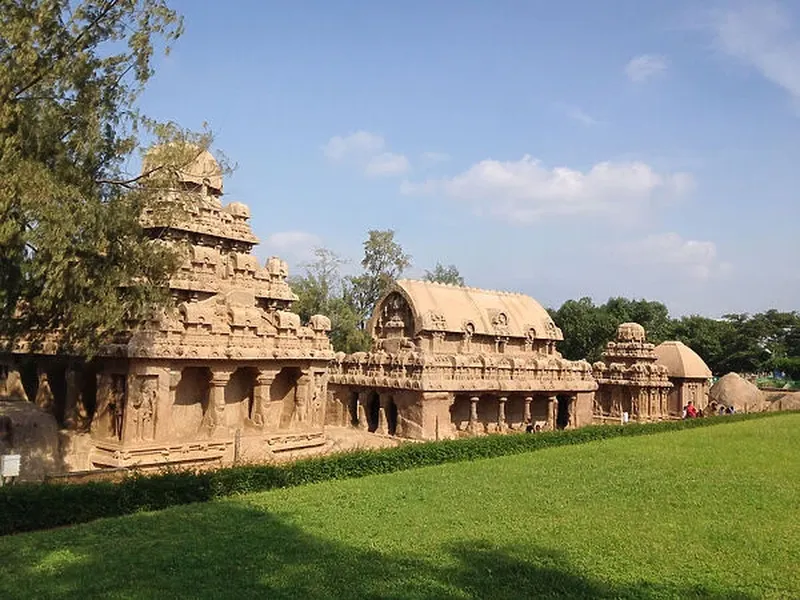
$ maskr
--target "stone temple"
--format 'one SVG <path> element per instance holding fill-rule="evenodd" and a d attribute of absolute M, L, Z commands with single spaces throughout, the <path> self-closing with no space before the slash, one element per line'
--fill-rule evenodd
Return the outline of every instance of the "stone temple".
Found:
<path fill-rule="evenodd" d="M 524 430 L 530 420 L 549 428 L 586 425 L 592 422 L 592 394 L 597 387 L 589 362 L 563 360 L 555 344 L 564 337 L 544 308 L 530 296 L 400 279 L 378 303 L 369 325 L 374 341 L 373 351 L 337 357 L 331 369 L 328 424 L 354 423 L 371 431 L 418 439 L 441 439 L 462 435 Z"/>
<path fill-rule="evenodd" d="M 325 443 L 323 429 L 328 365 L 334 356 L 327 334 L 331 325 L 327 316 L 313 316 L 306 325 L 289 309 L 296 298 L 287 283 L 287 263 L 274 256 L 261 265 L 251 251 L 258 241 L 250 229 L 248 206 L 235 202 L 223 206 L 220 200 L 223 188 L 220 166 L 208 152 L 202 152 L 182 174 L 183 194 L 190 194 L 189 214 L 180 219 L 143 214 L 144 225 L 151 236 L 183 248 L 185 260 L 169 285 L 178 311 L 104 348 L 98 357 L 87 364 L 68 356 L 7 356 L 0 374 L 0 399 L 28 399 L 54 416 L 61 430 L 58 462 L 66 470 L 190 463 L 226 464 L 240 457 L 263 458 L 275 450 L 307 447 Z"/>
<path fill-rule="evenodd" d="M 252 251 L 258 242 L 249 225 L 249 207 L 239 202 L 222 205 L 223 180 L 218 162 L 205 150 L 181 174 L 181 197 L 166 192 L 163 200 L 187 206 L 180 214 L 150 212 L 141 217 L 149 236 L 180 249 L 184 262 L 169 283 L 176 310 L 114 340 L 90 361 L 43 351 L 32 355 L 23 344 L 0 359 L 0 453 L 22 453 L 24 478 L 37 479 L 56 474 L 119 468 L 153 469 L 162 466 L 214 466 L 272 459 L 284 452 L 328 449 L 333 429 L 354 428 L 361 437 L 430 440 L 521 431 L 580 427 L 593 424 L 680 418 L 682 406 L 691 398 L 701 408 L 707 401 L 710 372 L 698 355 L 680 343 L 668 342 L 654 348 L 640 324 L 624 323 L 598 363 L 565 360 L 557 350 L 563 335 L 544 308 L 533 298 L 520 294 L 408 280 L 396 281 L 378 302 L 368 326 L 374 342 L 370 352 L 334 354 L 328 336 L 332 322 L 324 315 L 313 315 L 306 324 L 290 309 L 297 298 L 288 285 L 288 265 L 276 256 L 261 264 Z"/>

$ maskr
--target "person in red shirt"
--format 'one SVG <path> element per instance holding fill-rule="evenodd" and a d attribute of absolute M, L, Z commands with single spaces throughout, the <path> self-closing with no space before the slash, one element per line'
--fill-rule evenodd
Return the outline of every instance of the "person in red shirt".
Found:
<path fill-rule="evenodd" d="M 689 401 L 686 410 L 687 418 L 695 418 L 699 415 L 698 414 L 697 410 L 693 404 L 693 401 Z"/>

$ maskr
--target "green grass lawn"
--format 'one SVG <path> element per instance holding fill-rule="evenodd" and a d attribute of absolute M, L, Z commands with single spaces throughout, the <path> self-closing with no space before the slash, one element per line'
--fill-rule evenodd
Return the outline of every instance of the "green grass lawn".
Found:
<path fill-rule="evenodd" d="M 800 414 L 642 437 L 615 439 L 512 456 L 294 488 L 106 520 L 69 528 L 0 538 L 0 598 L 97 597 L 120 598 L 552 598 L 800 598 Z"/>

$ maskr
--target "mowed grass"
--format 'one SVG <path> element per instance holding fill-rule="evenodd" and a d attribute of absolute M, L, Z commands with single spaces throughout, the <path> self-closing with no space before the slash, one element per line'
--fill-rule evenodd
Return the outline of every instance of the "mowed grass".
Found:
<path fill-rule="evenodd" d="M 0 538 L 0 598 L 102 597 L 107 598 L 639 598 L 800 598 L 800 414 L 635 438 L 622 438 L 519 455 L 294 488 L 100 521 L 75 527 Z"/>

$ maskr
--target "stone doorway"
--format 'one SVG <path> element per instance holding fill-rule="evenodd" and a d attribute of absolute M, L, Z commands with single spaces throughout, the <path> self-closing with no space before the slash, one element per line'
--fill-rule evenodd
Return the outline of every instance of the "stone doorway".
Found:
<path fill-rule="evenodd" d="M 376 392 L 370 392 L 367 401 L 365 409 L 367 420 L 368 431 L 373 433 L 378 429 L 380 409 L 380 395 Z"/>
<path fill-rule="evenodd" d="M 564 429 L 569 425 L 570 419 L 570 400 L 569 396 L 561 395 L 557 395 L 557 404 L 556 427 L 558 429 Z"/>
<path fill-rule="evenodd" d="M 394 436 L 397 432 L 397 427 L 399 415 L 397 404 L 395 402 L 393 397 L 390 397 L 387 410 L 387 422 L 388 434 Z"/>
<path fill-rule="evenodd" d="M 359 400 L 359 392 L 352 392 L 351 395 L 348 407 L 348 412 L 350 425 L 356 427 L 359 423 L 359 416 L 358 412 Z"/>

